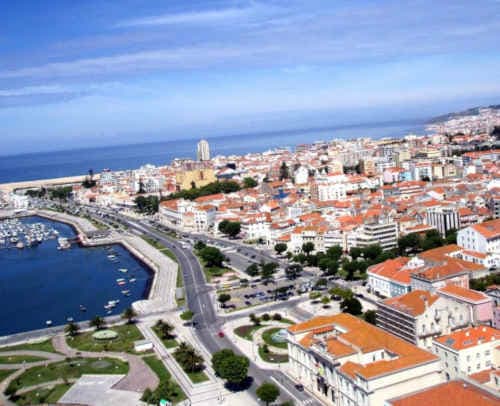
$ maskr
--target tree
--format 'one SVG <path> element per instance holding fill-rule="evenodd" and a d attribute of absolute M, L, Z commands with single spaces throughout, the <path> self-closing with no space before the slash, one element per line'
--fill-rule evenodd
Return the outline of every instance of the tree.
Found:
<path fill-rule="evenodd" d="M 223 232 L 225 234 L 231 238 L 234 238 L 240 233 L 241 229 L 241 223 L 239 222 L 228 222 Z"/>
<path fill-rule="evenodd" d="M 157 213 L 159 208 L 159 200 L 157 196 L 137 196 L 134 200 L 136 206 L 136 210 L 140 213 L 149 214 L 149 215 Z"/>
<path fill-rule="evenodd" d="M 303 264 L 306 262 L 307 258 L 305 254 L 303 253 L 299 253 L 293 257 L 293 261 L 298 263 Z"/>
<path fill-rule="evenodd" d="M 343 312 L 349 313 L 356 316 L 362 314 L 362 305 L 360 301 L 356 298 L 354 297 L 350 297 L 352 298 L 346 298 L 341 302 L 340 306 Z"/>
<path fill-rule="evenodd" d="M 305 242 L 307 243 L 303 243 L 302 247 L 302 251 L 307 255 L 309 255 L 315 248 L 314 243 L 310 242 Z"/>
<path fill-rule="evenodd" d="M 246 268 L 245 272 L 250 276 L 257 276 L 259 273 L 259 267 L 257 264 L 253 263 Z"/>
<path fill-rule="evenodd" d="M 221 267 L 225 257 L 219 249 L 215 247 L 208 246 L 199 251 L 200 256 L 204 260 L 207 267 Z"/>
<path fill-rule="evenodd" d="M 261 265 L 261 276 L 263 283 L 267 283 L 273 280 L 273 276 L 275 272 L 279 265 L 276 263 L 266 263 Z"/>
<path fill-rule="evenodd" d="M 303 267 L 299 264 L 290 264 L 285 270 L 285 274 L 287 278 L 293 280 L 297 278 L 302 273 L 303 269 Z"/>
<path fill-rule="evenodd" d="M 373 260 L 377 258 L 378 256 L 382 254 L 383 251 L 381 246 L 378 244 L 373 244 L 368 246 L 363 249 L 363 253 L 365 257 Z"/>
<path fill-rule="evenodd" d="M 341 258 L 343 251 L 341 247 L 337 245 L 329 248 L 328 249 L 326 253 L 326 256 L 336 261 L 337 261 Z"/>
<path fill-rule="evenodd" d="M 200 251 L 207 246 L 206 245 L 203 241 L 196 241 L 196 243 L 194 245 L 195 250 Z"/>
<path fill-rule="evenodd" d="M 232 384 L 240 384 L 247 378 L 249 363 L 248 357 L 236 355 L 232 350 L 224 349 L 213 354 L 212 359 L 212 367 L 218 376 Z"/>
<path fill-rule="evenodd" d="M 360 257 L 363 252 L 361 248 L 357 247 L 352 247 L 349 252 L 349 254 L 353 260 L 358 259 L 356 258 Z"/>
<path fill-rule="evenodd" d="M 259 326 L 260 324 L 260 318 L 258 317 L 253 313 L 252 312 L 249 316 L 250 321 L 256 326 Z"/>
<path fill-rule="evenodd" d="M 124 319 L 127 320 L 127 323 L 131 324 L 133 320 L 137 315 L 133 308 L 131 307 L 129 307 L 125 309 L 121 316 L 123 320 Z"/>
<path fill-rule="evenodd" d="M 67 324 L 65 328 L 65 332 L 70 336 L 73 337 L 77 335 L 79 331 L 79 327 L 76 323 L 72 322 L 71 322 Z"/>
<path fill-rule="evenodd" d="M 330 302 L 331 299 L 327 296 L 323 296 L 325 297 L 322 297 L 321 301 L 324 306 L 327 306 Z"/>
<path fill-rule="evenodd" d="M 231 300 L 231 295 L 226 293 L 221 293 L 218 297 L 218 301 L 221 303 L 222 307 L 225 307 L 225 304 L 229 301 Z"/>
<path fill-rule="evenodd" d="M 99 316 L 96 316 L 92 319 L 91 319 L 89 323 L 90 327 L 95 327 L 96 330 L 100 330 L 101 329 L 105 326 L 105 322 L 103 318 Z"/>
<path fill-rule="evenodd" d="M 287 249 L 288 248 L 286 243 L 277 243 L 274 247 L 274 249 L 278 255 L 280 255 L 286 251 Z"/>
<path fill-rule="evenodd" d="M 289 177 L 289 169 L 286 163 L 286 162 L 283 161 L 280 167 L 280 172 L 279 170 L 280 176 L 280 180 L 288 179 Z"/>
<path fill-rule="evenodd" d="M 400 254 L 403 255 L 407 253 L 408 251 L 412 252 L 418 249 L 419 248 L 421 243 L 419 235 L 415 233 L 411 233 L 404 236 L 403 236 L 398 239 L 398 249 Z"/>
<path fill-rule="evenodd" d="M 174 352 L 173 355 L 176 360 L 182 367 L 187 373 L 197 372 L 201 371 L 204 367 L 203 361 L 203 357 L 198 353 L 198 351 L 191 346 L 184 342 L 182 342 L 177 348 Z"/>
<path fill-rule="evenodd" d="M 421 244 L 421 248 L 424 250 L 428 250 L 439 247 L 443 245 L 443 240 L 441 236 L 437 230 L 430 230 L 426 232 L 425 237 L 422 241 Z"/>
<path fill-rule="evenodd" d="M 447 245 L 452 244 L 456 244 L 457 240 L 457 230 L 455 229 L 451 229 L 446 232 L 446 234 L 445 241 Z"/>
<path fill-rule="evenodd" d="M 243 180 L 243 184 L 244 188 L 252 188 L 257 186 L 258 184 L 256 180 L 250 177 L 245 177 Z"/>
<path fill-rule="evenodd" d="M 279 397 L 280 393 L 279 388 L 273 384 L 268 382 L 264 382 L 262 385 L 257 388 L 256 393 L 257 397 L 268 405 L 273 402 Z"/>
<path fill-rule="evenodd" d="M 156 324 L 156 328 L 161 336 L 162 339 L 168 339 L 172 338 L 172 331 L 174 330 L 174 326 L 171 324 L 160 319 L 161 320 L 158 320 Z"/>
<path fill-rule="evenodd" d="M 365 321 L 371 324 L 376 325 L 376 311 L 372 310 L 368 310 L 364 313 L 363 317 Z"/>

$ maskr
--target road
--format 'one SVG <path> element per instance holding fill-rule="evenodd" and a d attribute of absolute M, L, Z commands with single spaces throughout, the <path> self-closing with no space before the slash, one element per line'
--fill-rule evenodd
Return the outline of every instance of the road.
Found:
<path fill-rule="evenodd" d="M 196 336 L 209 352 L 213 353 L 225 348 L 230 348 L 239 353 L 239 349 L 226 337 L 221 338 L 217 334 L 225 320 L 216 315 L 210 294 L 211 288 L 207 287 L 205 277 L 197 258 L 191 251 L 183 248 L 178 240 L 169 237 L 157 231 L 150 226 L 139 220 L 131 220 L 125 217 L 120 217 L 120 221 L 129 227 L 157 240 L 172 251 L 176 255 L 183 273 L 186 296 L 188 306 L 194 312 L 195 332 Z M 294 382 L 281 371 L 271 371 L 261 369 L 251 362 L 248 374 L 254 379 L 250 393 L 254 394 L 258 385 L 273 378 L 282 388 L 283 398 L 287 398 L 287 392 L 300 402 L 305 402 L 309 405 L 319 405 L 320 403 L 310 397 L 307 393 L 298 391 L 295 387 Z"/>

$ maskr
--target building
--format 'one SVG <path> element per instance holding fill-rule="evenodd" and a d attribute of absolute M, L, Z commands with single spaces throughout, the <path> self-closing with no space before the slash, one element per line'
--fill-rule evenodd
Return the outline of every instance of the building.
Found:
<path fill-rule="evenodd" d="M 483 259 L 482 262 L 485 267 L 492 268 L 496 268 L 500 266 L 500 219 L 497 219 L 473 225 L 459 231 L 457 235 L 457 244 L 465 250 L 486 255 Z"/>
<path fill-rule="evenodd" d="M 444 383 L 422 390 L 416 390 L 409 394 L 396 398 L 385 401 L 384 406 L 443 406 L 447 405 L 462 406 L 467 406 L 471 405 L 478 406 L 497 406 L 500 401 L 498 394 L 472 383 L 468 380 L 454 380 L 449 382 Z"/>
<path fill-rule="evenodd" d="M 460 227 L 460 217 L 457 209 L 453 207 L 434 206 L 427 209 L 426 216 L 426 223 L 433 226 L 439 231 L 442 236 L 446 236 L 447 232 L 450 230 L 458 230 Z"/>
<path fill-rule="evenodd" d="M 498 367 L 499 359 L 498 349 L 500 342 L 500 331 L 491 327 L 485 326 L 478 326 L 455 331 L 456 332 L 433 339 L 433 352 L 440 357 L 443 370 L 447 379 L 453 379 L 463 377 L 485 370 Z"/>
<path fill-rule="evenodd" d="M 199 169 L 185 170 L 176 173 L 176 188 L 178 191 L 185 190 L 202 187 L 207 185 L 216 181 L 216 178 L 213 169 L 209 168 L 197 168 Z"/>
<path fill-rule="evenodd" d="M 356 234 L 355 238 L 356 238 L 355 246 L 360 247 L 365 247 L 377 244 L 381 246 L 383 250 L 389 250 L 397 247 L 398 237 L 399 236 L 398 231 L 397 223 L 389 220 L 382 220 L 364 224 Z"/>
<path fill-rule="evenodd" d="M 200 161 L 209 161 L 210 159 L 210 152 L 209 143 L 205 140 L 203 139 L 198 142 L 197 147 L 197 160 Z"/>
<path fill-rule="evenodd" d="M 470 314 L 470 320 L 474 325 L 485 324 L 490 324 L 493 318 L 493 312 L 494 302 L 487 294 L 477 291 L 460 287 L 452 284 L 440 288 L 437 292 L 441 297 L 449 299 L 467 306 Z"/>
<path fill-rule="evenodd" d="M 342 313 L 331 316 L 319 316 L 288 328 L 289 372 L 295 379 L 311 391 L 327 405 L 346 406 L 351 405 L 375 406 L 382 405 L 385 400 L 400 396 L 414 390 L 420 390 L 429 387 L 442 380 L 440 372 L 440 362 L 438 357 L 351 315 Z"/>
<path fill-rule="evenodd" d="M 389 259 L 381 263 L 372 266 L 367 269 L 368 283 L 368 287 L 369 291 L 379 296 L 386 297 L 393 297 L 403 295 L 410 291 L 410 269 L 406 266 L 409 260 L 407 257 L 399 257 L 394 259 Z"/>
<path fill-rule="evenodd" d="M 401 296 L 388 299 L 377 303 L 377 326 L 401 338 L 422 348 L 432 350 L 432 338 L 468 326 L 470 322 L 470 315 L 469 308 L 465 305 L 426 291 L 416 290 Z"/>

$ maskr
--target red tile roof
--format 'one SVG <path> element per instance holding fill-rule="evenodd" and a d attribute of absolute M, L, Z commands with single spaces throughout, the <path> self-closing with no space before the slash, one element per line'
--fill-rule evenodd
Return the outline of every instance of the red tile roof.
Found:
<path fill-rule="evenodd" d="M 496 341 L 500 340 L 500 331 L 491 327 L 485 326 L 480 326 L 476 327 L 472 327 L 456 331 L 450 334 L 441 336 L 434 339 L 437 342 L 443 345 L 458 351 L 475 346 L 488 341 Z"/>
<path fill-rule="evenodd" d="M 397 310 L 401 312 L 409 314 L 413 316 L 417 316 L 423 314 L 426 308 L 426 302 L 428 306 L 433 304 L 439 297 L 438 295 L 434 295 L 427 291 L 421 290 L 415 290 L 404 295 L 384 300 L 382 303 L 387 306 L 392 307 Z"/>
<path fill-rule="evenodd" d="M 442 293 L 446 295 L 452 296 L 474 302 L 482 302 L 486 300 L 490 300 L 489 296 L 481 292 L 470 289 L 465 288 L 451 284 L 449 284 L 438 290 L 438 293 Z"/>
<path fill-rule="evenodd" d="M 447 405 L 460 406 L 498 406 L 500 403 L 499 398 L 488 392 L 477 387 L 460 380 L 448 382 L 411 394 L 387 401 L 390 406 L 443 406 Z"/>

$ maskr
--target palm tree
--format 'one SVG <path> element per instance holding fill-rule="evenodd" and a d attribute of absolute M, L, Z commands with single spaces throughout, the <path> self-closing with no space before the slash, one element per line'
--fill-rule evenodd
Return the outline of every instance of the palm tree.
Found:
<path fill-rule="evenodd" d="M 121 319 L 126 319 L 128 324 L 130 324 L 134 321 L 133 320 L 137 315 L 135 311 L 134 311 L 132 307 L 129 307 L 125 309 L 121 316 L 123 318 Z"/>
<path fill-rule="evenodd" d="M 90 320 L 89 324 L 91 327 L 95 327 L 96 330 L 100 330 L 101 329 L 105 326 L 105 322 L 103 318 L 99 316 L 95 316 L 92 320 Z"/>
<path fill-rule="evenodd" d="M 65 328 L 65 332 L 70 335 L 69 336 L 73 337 L 77 335 L 79 331 L 79 327 L 76 323 L 72 322 L 69 322 Z"/>
<path fill-rule="evenodd" d="M 177 361 L 182 367 L 186 372 L 195 372 L 199 371 L 203 369 L 203 359 L 196 349 L 184 342 L 182 342 L 179 346 L 174 352 L 174 356 Z"/>
<path fill-rule="evenodd" d="M 167 322 L 163 322 L 159 328 L 159 331 L 162 336 L 162 338 L 167 339 L 172 337 L 172 331 L 174 330 L 174 326 L 171 324 Z"/>

